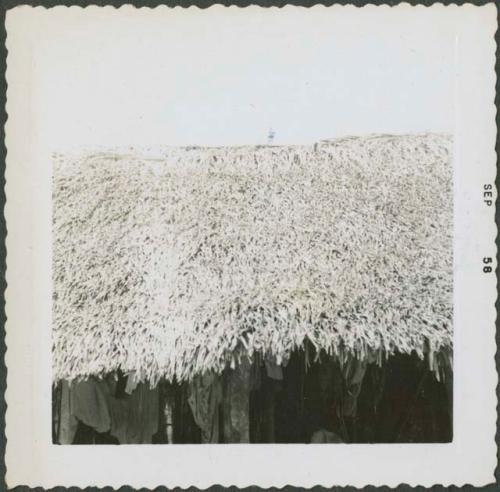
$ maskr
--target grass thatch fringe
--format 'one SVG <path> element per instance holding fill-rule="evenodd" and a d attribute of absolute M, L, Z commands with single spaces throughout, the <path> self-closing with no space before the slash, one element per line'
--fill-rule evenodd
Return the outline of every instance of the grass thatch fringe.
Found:
<path fill-rule="evenodd" d="M 439 354 L 452 350 L 452 197 L 450 138 L 442 135 L 415 135 L 411 136 L 375 136 L 326 141 L 310 146 L 252 146 L 217 148 L 165 148 L 160 158 L 147 159 L 140 152 L 120 153 L 107 152 L 55 158 L 53 197 L 53 282 L 53 359 L 55 380 L 102 374 L 116 370 L 136 370 L 141 378 L 155 381 L 162 376 L 183 380 L 208 369 L 219 370 L 257 352 L 274 355 L 279 362 L 307 341 L 331 354 L 348 353 L 380 359 L 395 352 L 428 354 L 431 369 L 438 367 Z"/>

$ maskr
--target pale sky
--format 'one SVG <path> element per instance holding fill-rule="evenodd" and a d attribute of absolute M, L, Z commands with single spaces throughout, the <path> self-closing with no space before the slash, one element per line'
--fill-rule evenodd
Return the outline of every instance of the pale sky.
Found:
<path fill-rule="evenodd" d="M 40 122 L 40 133 L 55 147 L 90 145 L 175 145 L 198 144 L 214 145 L 265 143 L 270 126 L 276 131 L 275 143 L 300 143 L 352 134 L 438 131 L 453 132 L 454 68 L 456 26 L 451 15 L 444 18 L 431 9 L 408 7 L 408 15 L 394 17 L 389 8 L 367 8 L 353 18 L 351 8 L 320 9 L 296 9 L 292 15 L 282 16 L 279 9 L 164 9 L 162 15 L 152 15 L 150 10 L 116 9 L 113 23 L 101 17 L 97 9 L 72 9 L 55 23 L 50 17 L 30 29 L 34 45 L 33 76 L 35 96 L 34 110 Z"/>

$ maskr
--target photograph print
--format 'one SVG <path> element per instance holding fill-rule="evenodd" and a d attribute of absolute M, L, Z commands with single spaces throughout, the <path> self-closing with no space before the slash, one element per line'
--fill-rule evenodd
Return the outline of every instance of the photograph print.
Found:
<path fill-rule="evenodd" d="M 85 45 L 69 34 L 56 46 L 52 73 L 60 102 L 51 118 L 58 143 L 52 154 L 52 441 L 58 445 L 279 443 L 288 444 L 409 443 L 447 443 L 453 440 L 453 32 L 444 25 L 430 25 L 424 41 L 417 23 L 391 27 L 390 35 L 363 17 L 357 34 L 333 14 L 315 23 L 314 36 L 302 36 L 292 15 L 261 27 L 259 43 L 254 42 L 255 25 L 237 29 L 229 13 L 217 19 L 217 35 L 186 18 L 177 24 L 160 15 L 138 42 L 130 33 L 118 43 L 106 37 L 105 25 L 74 24 L 90 38 Z"/>

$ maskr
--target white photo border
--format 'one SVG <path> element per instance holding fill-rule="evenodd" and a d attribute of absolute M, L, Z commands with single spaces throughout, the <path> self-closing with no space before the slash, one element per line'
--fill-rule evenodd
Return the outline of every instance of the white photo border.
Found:
<path fill-rule="evenodd" d="M 299 486 L 396 486 L 403 483 L 413 486 L 486 485 L 494 482 L 497 463 L 496 428 L 497 383 L 495 334 L 497 289 L 496 280 L 496 241 L 495 207 L 484 205 L 483 185 L 496 183 L 495 35 L 498 15 L 493 3 L 478 7 L 472 5 L 394 6 L 326 6 L 270 8 L 252 7 L 169 8 L 139 9 L 128 5 L 116 10 L 111 7 L 55 7 L 48 9 L 24 6 L 11 9 L 6 14 L 7 46 L 6 200 L 5 213 L 7 230 L 6 351 L 7 380 L 6 445 L 7 486 L 51 487 L 58 486 L 166 487 L 252 486 L 268 487 Z M 261 16 L 262 22 L 272 22 L 275 15 L 292 15 L 299 9 L 305 15 L 327 16 L 343 10 L 354 18 L 359 15 L 396 16 L 429 12 L 447 22 L 456 22 L 456 110 L 454 137 L 454 438 L 451 444 L 387 444 L 332 446 L 290 445 L 235 445 L 59 446 L 51 444 L 51 151 L 40 137 L 39 127 L 44 117 L 37 112 L 37 73 L 51 67 L 37 67 L 36 36 L 57 35 L 54 26 L 70 26 L 72 16 L 129 16 L 146 25 L 151 16 L 173 15 L 184 21 L 189 17 L 204 16 L 213 23 L 219 15 L 234 15 L 236 22 L 244 16 Z M 486 257 L 494 258 L 493 272 L 486 274 L 482 269 Z"/>

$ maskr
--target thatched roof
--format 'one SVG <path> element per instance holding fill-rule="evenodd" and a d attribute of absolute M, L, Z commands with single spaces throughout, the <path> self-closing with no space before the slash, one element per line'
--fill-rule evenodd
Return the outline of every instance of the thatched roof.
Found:
<path fill-rule="evenodd" d="M 53 282 L 53 359 L 55 380 L 102 374 L 119 369 L 137 371 L 140 377 L 154 381 L 161 377 L 185 379 L 208 369 L 218 370 L 235 363 L 241 354 L 273 354 L 279 361 L 307 341 L 329 353 L 384 357 L 397 351 L 428 356 L 432 368 L 436 365 L 436 354 L 448 353 L 452 345 L 452 200 L 451 139 L 441 135 L 373 136 L 320 142 L 313 146 L 270 146 L 165 148 L 161 158 L 147 159 L 138 152 L 120 153 L 105 152 L 55 159 L 53 189 Z"/>

